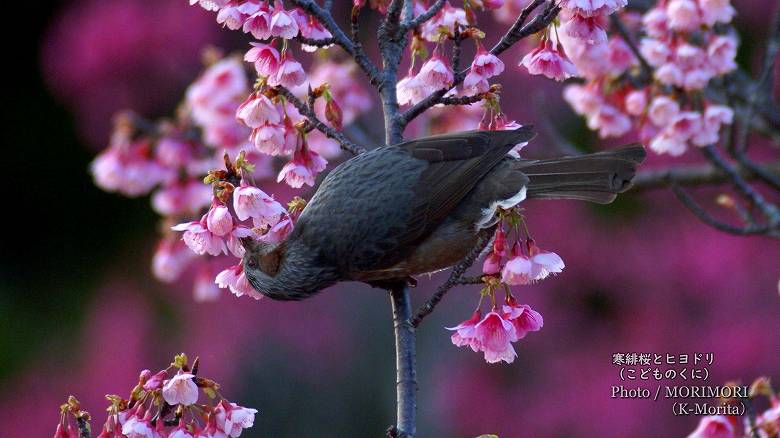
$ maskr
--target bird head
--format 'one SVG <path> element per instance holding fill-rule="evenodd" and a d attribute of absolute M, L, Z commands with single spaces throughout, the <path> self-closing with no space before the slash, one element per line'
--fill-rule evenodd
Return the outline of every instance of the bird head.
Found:
<path fill-rule="evenodd" d="M 244 271 L 248 281 L 257 291 L 274 300 L 299 300 L 310 297 L 326 287 L 338 281 L 339 277 L 335 268 L 321 262 L 317 253 L 292 238 L 279 243 L 270 243 L 244 237 L 241 241 L 245 251 L 243 261 Z"/>

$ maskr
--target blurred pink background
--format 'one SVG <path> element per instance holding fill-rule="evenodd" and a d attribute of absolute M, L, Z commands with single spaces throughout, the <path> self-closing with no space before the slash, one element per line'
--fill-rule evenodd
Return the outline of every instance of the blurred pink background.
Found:
<path fill-rule="evenodd" d="M 491 432 L 503 438 L 561 436 L 644 437 L 688 435 L 699 419 L 673 416 L 670 400 L 611 400 L 610 387 L 621 383 L 611 355 L 617 352 L 685 353 L 714 352 L 709 385 L 736 379 L 748 383 L 762 374 L 780 378 L 780 299 L 778 295 L 780 245 L 768 239 L 732 237 L 699 224 L 666 190 L 626 196 L 613 206 L 597 207 L 570 202 L 527 202 L 526 207 L 532 233 L 540 245 L 560 253 L 568 266 L 560 276 L 518 290 L 517 297 L 545 315 L 545 327 L 517 344 L 519 358 L 513 364 L 487 365 L 480 355 L 453 346 L 445 329 L 468 317 L 479 295 L 476 286 L 454 289 L 419 330 L 419 436 L 468 437 Z M 58 289 L 54 267 L 54 292 L 38 298 L 55 300 L 58 293 L 76 297 L 78 317 L 63 326 L 34 332 L 35 342 L 18 347 L 20 362 L 0 375 L 0 420 L 6 437 L 50 436 L 55 428 L 59 406 L 70 393 L 77 396 L 98 421 L 104 417 L 104 394 L 128 392 L 142 368 L 163 368 L 178 351 L 201 357 L 201 373 L 224 384 L 223 394 L 260 411 L 254 427 L 241 436 L 380 436 L 394 418 L 394 362 L 389 303 L 383 292 L 360 284 L 342 284 L 302 303 L 257 302 L 224 294 L 217 303 L 197 304 L 192 300 L 189 281 L 172 288 L 152 280 L 148 266 L 155 241 L 152 213 L 113 214 L 110 207 L 128 201 L 87 186 L 93 201 L 75 214 L 102 216 L 92 233 L 104 233 L 99 224 L 110 222 L 125 237 L 112 239 L 99 258 L 69 267 L 73 276 L 92 275 L 83 286 Z M 88 0 L 61 2 L 40 35 L 40 72 L 49 92 L 70 112 L 81 147 L 73 169 L 85 171 L 91 154 L 107 142 L 111 113 L 127 106 L 153 117 L 172 113 L 184 89 L 200 68 L 200 51 L 207 43 L 243 51 L 249 41 L 239 33 L 221 30 L 211 14 L 180 0 Z M 510 117 L 527 124 L 542 116 L 579 145 L 596 144 L 595 138 L 562 102 L 559 86 L 515 70 L 504 74 L 504 107 Z M 746 50 L 741 61 L 755 65 L 769 17 L 765 1 L 735 1 Z M 413 295 L 420 304 L 446 274 L 422 280 Z M 552 153 L 543 134 L 525 149 L 533 157 Z M 509 67 L 518 63 L 521 51 L 513 51 L 505 58 Z M 530 99 L 540 92 L 544 95 L 543 113 Z M 377 125 L 375 113 L 362 119 L 363 126 Z M 650 158 L 648 168 L 663 163 L 658 157 Z M 22 338 L 29 325 L 15 324 Z M 145 201 L 132 201 L 137 210 L 146 208 Z M 695 154 L 676 161 L 696 160 Z"/>

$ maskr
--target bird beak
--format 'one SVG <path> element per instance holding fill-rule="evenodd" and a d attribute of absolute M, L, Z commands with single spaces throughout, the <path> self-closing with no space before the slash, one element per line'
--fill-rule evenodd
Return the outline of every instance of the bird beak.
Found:
<path fill-rule="evenodd" d="M 250 237 L 239 238 L 241 244 L 247 252 L 253 252 L 257 249 L 258 245 L 258 242 L 254 239 Z"/>

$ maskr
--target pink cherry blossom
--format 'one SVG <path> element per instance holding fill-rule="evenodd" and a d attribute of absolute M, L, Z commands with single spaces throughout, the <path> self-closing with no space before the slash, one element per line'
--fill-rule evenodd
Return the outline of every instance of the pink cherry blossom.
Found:
<path fill-rule="evenodd" d="M 686 149 L 686 143 L 684 139 L 681 139 L 675 136 L 668 130 L 664 130 L 660 135 L 658 135 L 652 139 L 649 145 L 650 149 L 659 154 L 668 154 L 672 156 L 678 156 L 683 154 Z"/>
<path fill-rule="evenodd" d="M 291 14 L 280 7 L 276 7 L 271 18 L 269 31 L 270 29 L 271 36 L 286 39 L 293 39 L 299 32 L 298 24 Z"/>
<path fill-rule="evenodd" d="M 286 148 L 287 144 L 285 141 L 285 130 L 283 125 L 267 123 L 252 130 L 250 136 L 250 140 L 258 151 L 272 156 L 289 154 L 293 151 Z"/>
<path fill-rule="evenodd" d="M 227 207 L 223 204 L 215 199 L 213 202 L 211 207 L 207 213 L 206 220 L 208 230 L 214 234 L 214 235 L 222 237 L 231 232 L 233 228 L 233 219 Z"/>
<path fill-rule="evenodd" d="M 280 85 L 289 88 L 293 88 L 304 83 L 306 79 L 306 75 L 301 64 L 288 54 L 283 55 L 275 75 L 269 76 L 268 83 L 273 86 L 277 86 Z"/>
<path fill-rule="evenodd" d="M 735 37 L 730 35 L 720 35 L 712 38 L 707 47 L 707 54 L 710 68 L 712 68 L 716 74 L 725 74 L 737 68 L 735 60 L 737 52 L 737 41 Z"/>
<path fill-rule="evenodd" d="M 495 310 L 490 312 L 478 323 L 474 326 L 474 336 L 487 363 L 495 363 L 502 361 L 508 363 L 512 363 L 516 357 L 516 353 L 511 343 L 517 339 L 514 326 L 511 322 L 505 319 L 503 315 Z"/>
<path fill-rule="evenodd" d="M 161 438 L 161 435 L 156 431 L 148 418 L 140 418 L 137 416 L 132 416 L 123 425 L 121 430 L 123 435 L 124 435 L 128 438 Z"/>
<path fill-rule="evenodd" d="M 729 23 L 733 18 L 736 13 L 734 7 L 730 4 L 730 0 L 698 0 L 699 5 L 701 12 L 703 23 L 709 26 L 713 26 L 717 23 Z"/>
<path fill-rule="evenodd" d="M 520 252 L 520 247 L 516 244 L 513 249 L 509 259 L 504 266 L 502 273 L 502 281 L 509 285 L 524 285 L 530 283 L 533 279 L 533 264 L 528 257 Z"/>
<path fill-rule="evenodd" d="M 588 117 L 587 122 L 588 127 L 593 130 L 597 130 L 600 138 L 619 137 L 627 133 L 631 128 L 631 119 L 615 107 L 611 105 L 604 103 L 592 114 Z"/>
<path fill-rule="evenodd" d="M 152 258 L 152 270 L 155 277 L 164 282 L 169 283 L 178 279 L 182 272 L 188 267 L 195 256 L 180 240 L 166 238 L 161 240 Z"/>
<path fill-rule="evenodd" d="M 655 78 L 660 82 L 666 85 L 682 87 L 684 84 L 685 76 L 683 71 L 674 62 L 669 62 L 659 67 L 654 73 Z"/>
<path fill-rule="evenodd" d="M 234 403 L 230 403 L 223 401 L 215 408 L 216 425 L 218 430 L 222 431 L 227 436 L 233 438 L 239 437 L 244 429 L 250 428 L 253 426 L 255 415 L 258 411 L 254 409 L 242 407 Z"/>
<path fill-rule="evenodd" d="M 186 406 L 193 404 L 197 401 L 198 395 L 198 388 L 194 381 L 194 375 L 180 370 L 173 378 L 165 381 L 163 386 L 162 393 L 163 397 L 168 404 L 173 405 L 179 404 Z"/>
<path fill-rule="evenodd" d="M 626 6 L 628 0 L 559 0 L 558 3 L 561 8 L 570 10 L 575 13 L 584 17 L 590 17 L 596 15 L 607 15 L 617 10 Z"/>
<path fill-rule="evenodd" d="M 665 42 L 650 38 L 643 38 L 640 42 L 640 52 L 647 62 L 652 66 L 658 67 L 664 64 L 668 61 L 671 54 L 671 51 L 667 43 Z"/>
<path fill-rule="evenodd" d="M 225 7 L 228 4 L 229 0 L 189 0 L 190 5 L 193 5 L 197 4 L 207 11 L 217 11 L 221 8 Z"/>
<path fill-rule="evenodd" d="M 193 435 L 189 433 L 187 429 L 181 424 L 180 425 L 175 428 L 175 429 L 171 431 L 167 438 L 193 438 Z"/>
<path fill-rule="evenodd" d="M 227 249 L 223 240 L 209 231 L 205 223 L 205 215 L 202 220 L 179 224 L 171 228 L 173 231 L 184 231 L 183 238 L 184 242 L 191 250 L 197 254 L 202 255 L 207 253 L 214 256 L 225 253 Z"/>
<path fill-rule="evenodd" d="M 212 302 L 217 300 L 221 294 L 219 289 L 214 282 L 214 271 L 209 264 L 203 263 L 196 272 L 193 287 L 193 298 L 197 303 Z"/>
<path fill-rule="evenodd" d="M 282 121 L 279 111 L 269 98 L 262 94 L 258 93 L 252 93 L 238 108 L 235 117 L 245 125 L 251 128 L 258 128 L 266 123 L 273 124 L 278 124 Z"/>
<path fill-rule="evenodd" d="M 464 88 L 476 93 L 480 93 L 488 91 L 489 87 L 487 80 L 502 73 L 504 69 L 504 64 L 499 58 L 489 52 L 479 43 L 477 51 L 469 71 L 464 80 L 463 84 Z"/>
<path fill-rule="evenodd" d="M 245 252 L 244 248 L 240 241 L 241 239 L 249 237 L 255 237 L 255 234 L 253 230 L 243 225 L 238 225 L 227 235 L 226 242 L 226 246 L 230 253 L 239 258 L 242 258 Z"/>
<path fill-rule="evenodd" d="M 502 307 L 505 316 L 513 325 L 515 329 L 515 338 L 518 340 L 524 338 L 528 332 L 541 330 L 543 323 L 543 318 L 541 314 L 533 310 L 529 305 L 523 304 L 518 304 L 514 297 L 510 297 L 506 304 Z"/>
<path fill-rule="evenodd" d="M 603 100 L 601 96 L 594 91 L 592 87 L 588 87 L 581 85 L 573 84 L 565 87 L 563 93 L 564 99 L 571 105 L 575 112 L 581 115 L 586 115 L 594 113 L 601 107 Z"/>
<path fill-rule="evenodd" d="M 631 115 L 636 116 L 642 115 L 647 107 L 647 93 L 643 90 L 633 90 L 626 95 L 625 100 L 625 104 L 626 112 Z"/>
<path fill-rule="evenodd" d="M 607 26 L 607 17 L 603 15 L 584 16 L 568 10 L 561 11 L 561 20 L 562 22 L 561 31 L 573 38 L 577 38 L 589 44 L 603 44 L 607 42 L 607 34 L 605 29 Z"/>
<path fill-rule="evenodd" d="M 254 63 L 255 68 L 258 75 L 265 76 L 271 76 L 275 75 L 279 67 L 280 55 L 278 51 L 272 46 L 267 44 L 253 42 L 250 43 L 253 47 L 247 51 L 244 57 L 244 61 L 250 62 Z"/>
<path fill-rule="evenodd" d="M 736 438 L 737 434 L 735 433 L 734 426 L 728 417 L 720 415 L 702 417 L 698 426 L 687 438 Z"/>
<path fill-rule="evenodd" d="M 243 14 L 238 6 L 228 6 L 219 10 L 216 19 L 219 24 L 221 24 L 229 29 L 234 30 L 240 29 L 247 17 L 247 15 Z"/>
<path fill-rule="evenodd" d="M 251 186 L 243 181 L 240 186 L 235 189 L 233 193 L 233 205 L 235 213 L 239 220 L 246 220 L 250 218 L 264 218 L 278 216 L 286 211 L 283 206 L 257 187 Z"/>
<path fill-rule="evenodd" d="M 477 309 L 470 319 L 465 321 L 454 327 L 449 327 L 445 329 L 456 331 L 451 336 L 451 340 L 453 344 L 460 347 L 463 346 L 468 346 L 475 352 L 480 351 L 481 345 L 476 337 L 476 326 L 482 318 L 481 312 Z"/>
<path fill-rule="evenodd" d="M 400 105 L 416 104 L 429 95 L 434 90 L 430 90 L 428 86 L 423 83 L 418 77 L 410 72 L 407 76 L 399 80 L 396 86 L 398 101 Z"/>
<path fill-rule="evenodd" d="M 446 58 L 442 57 L 438 52 L 434 52 L 433 56 L 423 64 L 417 77 L 422 83 L 434 90 L 445 88 L 447 88 L 452 84 L 453 78 L 453 73 Z"/>
<path fill-rule="evenodd" d="M 330 86 L 330 94 L 338 101 L 342 111 L 342 121 L 344 125 L 349 125 L 360 115 L 370 110 L 373 105 L 372 97 L 366 88 L 358 79 L 359 70 L 354 63 L 346 62 L 324 62 L 315 66 L 310 75 L 310 82 L 313 87 L 327 82 Z M 324 117 L 324 103 L 319 99 L 315 104 L 315 111 Z M 342 78 L 334 81 L 333 78 Z"/>
<path fill-rule="evenodd" d="M 316 153 L 305 147 L 304 147 L 295 152 L 293 159 L 282 168 L 277 178 L 277 182 L 284 180 L 289 185 L 294 188 L 299 188 L 306 184 L 310 186 L 314 186 L 316 175 L 326 168 L 327 161 Z"/>
<path fill-rule="evenodd" d="M 561 273 L 565 265 L 561 258 L 553 252 L 543 250 L 538 247 L 529 239 L 528 244 L 529 258 L 532 264 L 531 273 L 532 280 L 537 281 L 545 278 L 551 274 Z"/>
<path fill-rule="evenodd" d="M 267 7 L 263 7 L 246 19 L 243 24 L 243 32 L 252 34 L 257 40 L 264 40 L 271 37 L 271 14 Z"/>
<path fill-rule="evenodd" d="M 162 370 L 157 373 L 149 377 L 146 381 L 142 386 L 145 391 L 154 391 L 162 388 L 164 380 L 167 376 L 167 372 L 164 370 Z"/>
<path fill-rule="evenodd" d="M 264 297 L 262 294 L 255 290 L 249 282 L 244 272 L 242 262 L 237 265 L 229 267 L 217 274 L 214 282 L 221 288 L 228 288 L 232 293 L 238 297 L 246 295 L 258 300 Z"/>
<path fill-rule="evenodd" d="M 318 21 L 314 17 L 307 14 L 299 8 L 296 8 L 289 13 L 292 15 L 298 26 L 301 36 L 314 40 L 324 40 L 332 37 L 332 34 Z M 319 47 L 302 44 L 302 50 L 309 52 L 313 52 L 320 48 Z"/>
<path fill-rule="evenodd" d="M 667 34 L 669 30 L 668 27 L 668 17 L 664 8 L 653 8 L 642 17 L 642 22 L 647 35 L 652 38 L 664 38 Z"/>
<path fill-rule="evenodd" d="M 574 65 L 568 59 L 551 41 L 547 40 L 526 55 L 521 61 L 520 65 L 524 66 L 531 75 L 543 75 L 551 79 L 560 81 L 576 75 L 577 71 Z"/>
<path fill-rule="evenodd" d="M 702 129 L 695 133 L 691 139 L 692 144 L 699 146 L 705 146 L 718 143 L 719 133 L 720 129 L 723 124 L 731 124 L 733 121 L 734 113 L 732 109 L 726 106 L 718 105 L 709 105 L 705 111 L 702 120 Z"/>
<path fill-rule="evenodd" d="M 458 24 L 466 27 L 468 23 L 465 10 L 461 8 L 456 8 L 452 6 L 448 0 L 447 0 L 439 12 L 431 19 L 421 25 L 421 35 L 428 41 L 434 42 L 439 41 L 441 29 L 445 29 L 449 34 L 453 34 L 455 25 Z"/>
<path fill-rule="evenodd" d="M 693 0 L 672 0 L 668 3 L 666 11 L 669 19 L 668 24 L 670 29 L 678 31 L 691 31 L 697 28 L 701 23 L 701 17 L 696 2 Z"/>
<path fill-rule="evenodd" d="M 679 104 L 674 100 L 669 97 L 661 94 L 653 99 L 648 110 L 648 117 L 657 127 L 664 127 L 670 123 L 679 114 L 680 110 Z"/>
<path fill-rule="evenodd" d="M 205 207 L 209 205 L 211 199 L 212 191 L 210 187 L 197 180 L 191 179 L 186 181 L 177 181 L 170 183 L 155 191 L 151 198 L 152 208 L 158 213 L 165 216 L 181 215 L 189 213 L 196 213 Z"/>
<path fill-rule="evenodd" d="M 278 243 L 284 241 L 293 229 L 293 223 L 291 217 L 286 213 L 279 216 L 278 222 L 274 223 L 263 222 L 259 225 L 268 229 L 257 239 L 267 243 Z M 258 226 L 257 222 L 254 226 Z"/>

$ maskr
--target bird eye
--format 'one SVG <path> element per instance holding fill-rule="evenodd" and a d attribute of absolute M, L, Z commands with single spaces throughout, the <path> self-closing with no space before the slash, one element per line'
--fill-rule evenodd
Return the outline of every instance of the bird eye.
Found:
<path fill-rule="evenodd" d="M 248 257 L 247 260 L 247 266 L 251 267 L 255 267 L 256 265 L 256 261 L 255 257 Z"/>

